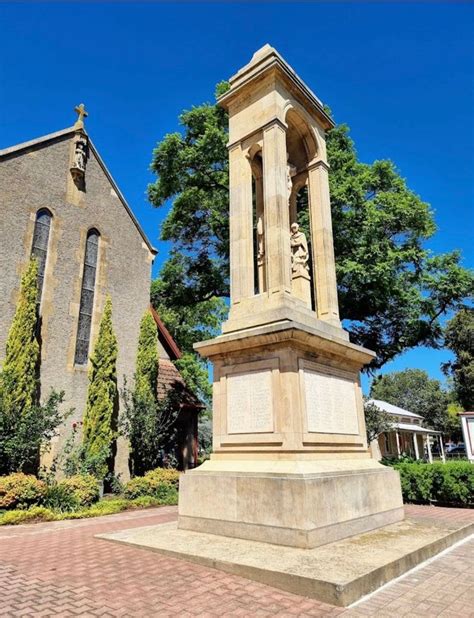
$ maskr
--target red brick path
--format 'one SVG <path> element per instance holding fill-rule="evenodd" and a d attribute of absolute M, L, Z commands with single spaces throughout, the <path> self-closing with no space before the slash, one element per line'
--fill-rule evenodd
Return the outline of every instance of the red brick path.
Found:
<path fill-rule="evenodd" d="M 363 603 L 350 610 L 337 608 L 218 571 L 163 556 L 150 551 L 117 544 L 94 538 L 95 534 L 160 523 L 174 519 L 177 515 L 174 506 L 87 520 L 0 528 L 0 616 L 157 616 L 161 617 L 172 616 L 333 616 L 343 613 L 347 616 L 440 616 L 474 617 L 474 587 L 470 573 L 474 541 L 470 541 L 394 584 L 385 588 Z M 473 511 L 424 507 L 407 507 L 408 513 L 430 517 L 474 520 Z"/>

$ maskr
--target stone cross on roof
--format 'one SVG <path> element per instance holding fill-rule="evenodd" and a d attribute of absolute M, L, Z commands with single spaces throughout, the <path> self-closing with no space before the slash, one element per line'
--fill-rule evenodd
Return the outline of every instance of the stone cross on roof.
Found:
<path fill-rule="evenodd" d="M 74 125 L 75 130 L 76 129 L 83 129 L 84 127 L 84 118 L 88 116 L 88 112 L 85 109 L 85 107 L 83 103 L 79 104 L 81 105 L 75 107 L 74 110 L 78 115 L 78 117 Z"/>

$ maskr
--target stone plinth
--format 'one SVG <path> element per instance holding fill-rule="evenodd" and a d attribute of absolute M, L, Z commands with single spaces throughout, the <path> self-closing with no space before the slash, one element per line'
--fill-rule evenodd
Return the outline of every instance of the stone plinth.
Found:
<path fill-rule="evenodd" d="M 358 459 L 368 459 L 363 407 L 359 376 L 360 367 L 374 357 L 372 353 L 333 334 L 331 328 L 324 324 L 324 330 L 319 328 L 318 320 L 313 321 L 313 327 L 290 320 L 283 321 L 229 333 L 197 345 L 196 349 L 213 362 L 214 372 L 213 399 L 213 458 L 243 459 L 247 457 L 288 459 L 297 458 L 330 459 L 336 457 Z"/>
<path fill-rule="evenodd" d="M 403 520 L 403 514 L 398 473 L 370 459 L 319 461 L 284 460 L 232 461 L 219 459 L 206 462 L 199 468 L 182 475 L 180 482 L 179 528 L 189 530 L 301 548 L 312 548 Z"/>

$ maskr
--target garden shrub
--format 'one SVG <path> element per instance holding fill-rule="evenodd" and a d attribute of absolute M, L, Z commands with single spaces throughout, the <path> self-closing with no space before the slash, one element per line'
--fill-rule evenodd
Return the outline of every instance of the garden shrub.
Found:
<path fill-rule="evenodd" d="M 64 479 L 60 484 L 67 488 L 76 498 L 80 506 L 89 506 L 99 500 L 99 486 L 96 478 L 91 475 L 77 475 Z"/>
<path fill-rule="evenodd" d="M 34 476 L 21 473 L 14 473 L 7 476 L 0 477 L 0 508 L 4 509 L 25 508 L 34 505 L 39 505 L 45 497 L 47 492 L 47 486 L 45 482 L 38 479 Z"/>
<path fill-rule="evenodd" d="M 73 511 L 78 508 L 78 504 L 76 498 L 69 489 L 60 483 L 56 483 L 48 487 L 46 498 L 45 499 L 45 506 L 50 509 L 61 512 Z"/>
<path fill-rule="evenodd" d="M 467 462 L 453 462 L 428 464 L 420 463 L 399 463 L 394 465 L 400 474 L 403 498 L 405 502 L 430 503 L 437 503 L 453 505 L 474 505 L 474 465 Z"/>
<path fill-rule="evenodd" d="M 99 499 L 99 489 L 97 479 L 91 475 L 76 475 L 54 484 L 48 488 L 45 503 L 48 507 L 62 511 L 72 511 L 89 506 Z"/>
<path fill-rule="evenodd" d="M 147 473 L 142 477 L 136 477 L 132 479 L 125 485 L 124 494 L 126 498 L 133 499 L 144 496 L 150 496 L 158 498 L 168 504 L 173 503 L 172 500 L 176 500 L 178 491 L 179 481 L 179 472 L 171 469 L 166 469 L 158 468 Z"/>
<path fill-rule="evenodd" d="M 124 493 L 125 497 L 129 499 L 133 499 L 142 496 L 150 495 L 151 488 L 148 480 L 143 477 L 135 477 L 128 481 L 125 485 L 124 489 Z"/>

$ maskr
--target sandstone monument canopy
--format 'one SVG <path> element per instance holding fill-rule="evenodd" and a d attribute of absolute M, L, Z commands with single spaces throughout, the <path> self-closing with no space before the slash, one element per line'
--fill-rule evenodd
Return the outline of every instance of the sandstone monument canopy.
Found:
<path fill-rule="evenodd" d="M 457 251 L 435 255 L 426 249 L 425 242 L 436 233 L 433 210 L 410 187 L 392 162 L 381 158 L 391 156 L 390 144 L 381 143 L 379 159 L 372 164 L 360 162 L 347 125 L 340 124 L 326 132 L 327 159 L 331 170 L 329 178 L 340 317 L 354 342 L 377 351 L 377 358 L 369 365 L 374 370 L 404 351 L 418 345 L 438 346 L 442 341 L 441 321 L 446 312 L 458 310 L 472 290 L 472 275 L 462 265 L 461 254 Z M 223 299 L 229 296 L 229 183 L 227 146 L 228 138 L 228 114 L 222 107 L 209 103 L 192 107 L 179 116 L 181 131 L 167 135 L 158 144 L 153 154 L 152 169 L 158 178 L 149 188 L 149 198 L 153 205 L 166 208 L 173 202 L 162 226 L 162 239 L 173 243 L 173 250 L 152 286 L 153 302 L 182 348 L 189 354 L 193 343 L 216 333 L 218 324 L 222 321 Z M 310 240 L 306 192 L 308 188 L 304 186 L 295 191 L 299 226 Z M 260 260 L 264 246 L 262 240 L 263 222 L 255 218 L 255 243 L 259 246 Z M 252 160 L 254 176 L 259 162 L 257 155 Z M 229 85 L 222 82 L 216 90 L 221 94 Z M 298 181 L 290 167 L 291 186 Z M 258 194 L 261 185 L 254 180 L 254 191 Z"/>

